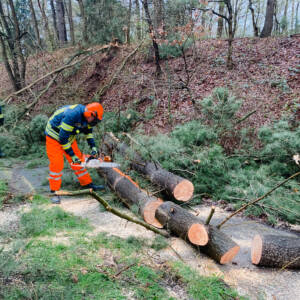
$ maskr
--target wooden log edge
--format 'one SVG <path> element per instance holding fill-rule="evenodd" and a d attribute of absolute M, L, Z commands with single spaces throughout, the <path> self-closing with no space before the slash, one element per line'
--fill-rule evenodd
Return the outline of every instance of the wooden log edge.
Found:
<path fill-rule="evenodd" d="M 158 228 L 163 228 L 163 225 L 159 222 L 155 216 L 156 209 L 163 203 L 163 200 L 159 198 L 156 199 L 158 200 L 148 202 L 144 207 L 142 213 L 144 219 L 146 223 L 147 223 Z"/>
<path fill-rule="evenodd" d="M 208 235 L 206 227 L 202 224 L 196 223 L 191 225 L 188 231 L 188 238 L 191 243 L 195 245 L 203 246 L 207 244 L 209 240 L 209 235 Z"/>
<path fill-rule="evenodd" d="M 257 234 L 257 235 L 254 236 L 252 243 L 251 255 L 251 259 L 252 263 L 256 265 L 260 262 L 262 254 L 262 250 L 263 242 L 261 236 Z"/>
<path fill-rule="evenodd" d="M 235 246 L 228 251 L 222 256 L 220 260 L 220 264 L 226 264 L 232 261 L 235 256 L 237 255 L 240 249 L 240 246 L 236 245 L 238 246 Z"/>
<path fill-rule="evenodd" d="M 173 195 L 176 200 L 185 202 L 190 200 L 193 196 L 194 190 L 194 186 L 191 181 L 184 179 L 186 180 L 183 180 L 177 184 L 173 191 Z"/>

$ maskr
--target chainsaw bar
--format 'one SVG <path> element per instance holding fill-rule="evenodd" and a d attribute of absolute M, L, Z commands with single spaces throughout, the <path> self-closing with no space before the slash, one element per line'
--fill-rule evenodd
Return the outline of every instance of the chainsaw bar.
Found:
<path fill-rule="evenodd" d="M 91 159 L 86 162 L 81 164 L 82 167 L 89 168 L 119 168 L 120 166 L 120 164 L 112 162 L 101 162 L 100 160 L 96 159 Z"/>

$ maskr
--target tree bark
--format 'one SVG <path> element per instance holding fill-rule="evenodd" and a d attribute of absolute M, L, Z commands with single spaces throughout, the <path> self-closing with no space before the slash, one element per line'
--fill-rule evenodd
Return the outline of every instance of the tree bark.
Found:
<path fill-rule="evenodd" d="M 50 0 L 50 4 L 52 15 L 53 24 L 54 30 L 56 41 L 57 43 L 59 40 L 59 35 L 57 23 L 57 19 L 56 12 L 54 4 L 54 0 Z"/>
<path fill-rule="evenodd" d="M 49 42 L 50 42 L 51 48 L 53 51 L 55 47 L 54 43 L 53 36 L 50 30 L 47 16 L 45 12 L 45 8 L 44 1 L 45 0 L 37 0 L 38 4 L 42 17 L 44 25 L 44 29 L 48 37 Z M 39 1 L 42 1 L 42 5 L 41 6 L 41 2 Z"/>
<path fill-rule="evenodd" d="M 132 4 L 132 0 L 129 0 L 128 18 L 127 24 L 126 39 L 127 44 L 130 45 L 130 39 L 131 23 L 131 18 Z"/>
<path fill-rule="evenodd" d="M 274 267 L 283 268 L 291 268 L 300 269 L 300 237 L 285 237 L 274 235 L 256 235 L 253 240 L 252 243 L 251 257 L 252 263 L 258 266 Z"/>
<path fill-rule="evenodd" d="M 221 38 L 222 37 L 223 29 L 223 18 L 221 17 L 219 17 L 218 20 L 217 34 L 217 38 Z M 225 7 L 224 2 L 220 2 L 219 5 L 219 14 L 223 15 L 224 13 L 224 9 Z"/>
<path fill-rule="evenodd" d="M 14 90 L 17 91 L 22 87 L 20 87 L 18 86 L 18 82 L 15 77 L 11 68 L 7 54 L 6 50 L 6 46 L 1 34 L 0 35 L 0 40 L 2 52 L 2 55 L 6 71 L 7 71 L 9 77 Z"/>
<path fill-rule="evenodd" d="M 268 0 L 267 4 L 265 20 L 264 26 L 262 31 L 260 35 L 261 38 L 269 37 L 271 35 L 273 26 L 273 22 L 275 7 L 275 0 Z"/>
<path fill-rule="evenodd" d="M 24 57 L 23 51 L 21 43 L 21 35 L 20 28 L 18 20 L 15 9 L 14 4 L 12 0 L 8 0 L 9 2 L 11 12 L 13 19 L 14 26 L 15 32 L 16 37 L 15 38 L 16 48 L 18 57 L 20 61 L 20 75 L 21 85 L 22 87 L 25 86 L 26 63 L 26 61 Z"/>
<path fill-rule="evenodd" d="M 240 249 L 240 247 L 229 237 L 224 233 L 215 227 L 213 226 L 208 226 L 209 239 L 207 244 L 204 246 L 199 247 L 200 251 L 204 252 L 205 253 L 216 261 L 221 264 L 225 264 L 231 262 L 235 256 L 236 256 Z"/>
<path fill-rule="evenodd" d="M 291 20 L 290 26 L 291 28 L 291 32 L 295 31 L 294 30 L 294 25 L 295 9 L 295 0 L 292 0 L 292 5 Z"/>
<path fill-rule="evenodd" d="M 5 67 L 7 71 L 13 87 L 16 92 L 22 88 L 21 72 L 20 71 L 18 57 L 18 52 L 15 45 L 15 41 L 16 37 L 14 36 L 8 23 L 3 9 L 2 3 L 0 0 L 0 18 L 2 26 L 5 31 L 5 34 L 1 32 L 1 45 L 5 66 Z M 5 42 L 7 43 L 10 53 L 8 54 L 6 51 L 6 46 Z M 11 62 L 12 66 L 10 66 L 9 59 L 9 54 L 10 54 L 11 58 Z"/>
<path fill-rule="evenodd" d="M 254 32 L 254 36 L 257 37 L 259 36 L 258 28 L 255 20 L 255 14 L 253 6 L 252 0 L 249 0 L 249 8 L 251 12 L 252 19 L 252 23 Z"/>
<path fill-rule="evenodd" d="M 156 76 L 159 76 L 161 73 L 160 61 L 159 48 L 157 43 L 156 40 L 155 30 L 154 30 L 152 22 L 150 15 L 148 4 L 148 0 L 142 0 L 143 6 L 145 11 L 146 19 L 146 20 L 148 24 L 148 30 L 150 35 L 152 39 L 153 46 L 155 55 L 156 71 Z"/>
<path fill-rule="evenodd" d="M 107 154 L 112 155 L 112 151 L 117 150 L 121 155 L 126 156 L 131 156 L 131 167 L 135 170 L 141 173 L 147 177 L 153 183 L 159 186 L 165 190 L 169 196 L 178 201 L 184 202 L 188 201 L 192 198 L 194 190 L 193 184 L 188 180 L 169 172 L 161 167 L 158 163 L 151 162 L 146 162 L 136 153 L 132 151 L 125 143 L 121 143 L 112 133 L 106 135 L 103 145 L 103 149 Z"/>
<path fill-rule="evenodd" d="M 73 15 L 72 0 L 68 0 L 68 8 L 67 12 L 69 25 L 70 31 L 70 35 L 71 43 L 74 47 L 75 43 L 75 37 L 74 30 Z"/>
<path fill-rule="evenodd" d="M 87 23 L 84 7 L 83 1 L 81 0 L 77 0 L 79 5 L 81 18 L 82 20 L 83 25 L 82 30 L 84 44 L 85 42 L 86 44 L 90 41 L 88 40 L 87 27 Z"/>
<path fill-rule="evenodd" d="M 117 168 L 99 168 L 97 170 L 98 174 L 106 178 L 107 181 L 112 190 L 115 191 L 118 196 L 121 200 L 125 206 L 134 210 L 136 207 L 141 215 L 147 223 L 152 225 L 158 228 L 163 228 L 159 221 L 155 217 L 155 212 L 158 206 L 164 202 L 161 199 L 148 195 L 146 191 L 142 190 L 130 177 L 126 175 Z"/>
<path fill-rule="evenodd" d="M 63 2 L 63 0 L 56 0 L 56 4 L 57 18 L 58 22 L 57 23 L 58 34 L 60 46 L 64 45 L 67 41 L 66 27 L 65 20 L 65 10 Z"/>
<path fill-rule="evenodd" d="M 226 0 L 225 3 L 227 7 L 228 13 L 228 44 L 227 63 L 227 67 L 228 69 L 232 69 L 233 68 L 232 53 L 232 46 L 234 37 L 233 24 L 233 15 L 232 6 L 230 0 Z"/>
<path fill-rule="evenodd" d="M 32 0 L 29 0 L 29 4 L 32 17 L 33 21 L 34 29 L 37 41 L 37 43 L 40 48 L 42 47 L 40 35 L 39 30 L 38 24 L 34 8 Z"/>
<path fill-rule="evenodd" d="M 136 23 L 137 39 L 140 40 L 141 38 L 141 24 L 140 7 L 139 0 L 135 0 L 135 12 L 137 20 Z"/>
<path fill-rule="evenodd" d="M 198 218 L 179 206 L 171 202 L 165 202 L 156 209 L 155 215 L 156 219 L 160 222 L 165 229 L 169 230 L 181 238 L 195 245 L 202 246 L 206 245 L 208 242 L 208 234 L 206 228 L 199 218 Z"/>

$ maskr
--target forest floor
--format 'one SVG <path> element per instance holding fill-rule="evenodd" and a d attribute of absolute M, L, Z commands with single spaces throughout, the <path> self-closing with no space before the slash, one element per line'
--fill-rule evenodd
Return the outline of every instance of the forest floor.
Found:
<path fill-rule="evenodd" d="M 161 60 L 162 74 L 159 78 L 154 77 L 155 65 L 150 43 L 145 42 L 136 54 L 130 58 L 122 71 L 116 74 L 125 58 L 131 53 L 135 45 L 129 47 L 124 45 L 110 52 L 92 56 L 75 68 L 64 71 L 51 87 L 34 107 L 32 114 L 45 113 L 49 115 L 60 105 L 74 103 L 87 103 L 94 99 L 99 91 L 116 75 L 115 83 L 102 95 L 100 100 L 104 107 L 105 111 L 122 111 L 134 104 L 134 109 L 143 114 L 148 106 L 156 100 L 157 104 L 155 115 L 151 120 L 143 119 L 137 125 L 147 133 L 152 133 L 157 131 L 168 132 L 176 125 L 198 117 L 197 104 L 204 98 L 211 94 L 212 90 L 217 87 L 227 87 L 237 98 L 242 100 L 242 106 L 239 112 L 240 117 L 244 116 L 251 111 L 256 111 L 240 125 L 244 127 L 259 128 L 276 120 L 286 113 L 293 115 L 300 120 L 300 110 L 295 107 L 300 101 L 300 81 L 299 76 L 300 36 L 293 37 L 275 37 L 263 39 L 257 38 L 235 38 L 233 45 L 233 58 L 234 66 L 232 70 L 226 69 L 227 43 L 225 39 L 208 39 L 200 40 L 186 50 L 186 66 L 182 57 L 170 57 Z M 30 83 L 66 62 L 68 58 L 82 50 L 75 47 L 71 47 L 52 52 L 43 52 L 32 56 L 28 59 L 27 82 Z M 0 97 L 5 98 L 12 90 L 4 66 L 0 63 Z M 28 103 L 32 101 L 32 96 L 31 92 L 26 92 L 20 97 L 11 97 L 10 104 Z M 38 92 L 48 81 L 44 80 L 32 88 L 32 92 Z M 188 82 L 189 91 L 183 87 L 183 82 Z M 101 46 L 95 46 L 90 49 L 97 50 Z M 192 100 L 196 102 L 193 106 Z"/>
<path fill-rule="evenodd" d="M 275 299 L 279 300 L 292 299 L 297 299 L 300 293 L 300 271 L 259 268 L 251 264 L 250 252 L 251 242 L 256 233 L 268 233 L 280 236 L 300 236 L 299 232 L 289 232 L 267 226 L 257 221 L 248 219 L 244 217 L 234 217 L 221 229 L 232 238 L 242 248 L 232 262 L 226 265 L 219 265 L 209 258 L 179 238 L 173 237 L 168 240 L 169 246 L 158 251 L 149 250 L 149 263 L 156 265 L 162 265 L 169 261 L 180 260 L 193 268 L 200 274 L 206 276 L 216 275 L 224 279 L 226 283 L 237 290 L 239 294 L 247 296 L 251 299 Z M 145 238 L 150 241 L 155 239 L 155 234 L 138 225 L 129 222 L 103 210 L 97 201 L 88 196 L 64 197 L 60 206 L 63 210 L 85 219 L 93 226 L 93 231 L 89 234 L 93 235 L 102 232 L 125 239 L 129 237 Z M 20 164 L 9 166 L 0 166 L 0 179 L 7 179 L 10 189 L 17 196 L 39 193 L 47 195 L 48 186 L 41 184 L 41 178 L 47 178 L 47 167 L 29 169 Z M 29 210 L 31 205 L 27 203 L 16 206 L 8 206 L 0 211 L 0 228 L 13 228 L 18 221 L 21 211 Z M 198 212 L 200 218 L 205 219 L 209 213 L 210 207 L 202 205 L 194 207 L 193 213 Z M 211 223 L 216 224 L 230 214 L 218 207 Z M 178 299 L 187 299 L 185 294 L 178 287 L 174 290 L 170 287 L 171 294 Z M 106 192 L 103 196 L 107 199 L 111 199 L 111 194 Z M 130 214 L 129 210 L 122 209 L 125 213 Z M 63 237 L 57 236 L 58 241 Z M 50 203 L 49 208 L 54 207 Z"/>

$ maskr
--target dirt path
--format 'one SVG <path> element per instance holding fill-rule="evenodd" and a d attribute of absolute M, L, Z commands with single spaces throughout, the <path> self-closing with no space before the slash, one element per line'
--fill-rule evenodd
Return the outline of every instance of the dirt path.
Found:
<path fill-rule="evenodd" d="M 292 299 L 299 299 L 300 291 L 300 272 L 289 270 L 280 271 L 276 269 L 271 269 L 259 268 L 251 264 L 250 255 L 251 240 L 256 233 L 268 233 L 280 235 L 296 235 L 300 238 L 300 234 L 283 231 L 269 227 L 251 220 L 239 217 L 230 219 L 222 229 L 240 245 L 241 249 L 239 253 L 232 263 L 225 265 L 219 265 L 209 258 L 197 250 L 178 238 L 171 238 L 169 242 L 171 246 L 160 251 L 153 251 L 150 253 L 152 260 L 158 263 L 169 260 L 177 260 L 179 259 L 174 250 L 178 253 L 183 260 L 197 270 L 203 275 L 211 275 L 215 274 L 223 277 L 228 284 L 237 289 L 240 294 L 247 295 L 252 299 L 275 299 L 279 300 Z M 74 214 L 88 219 L 95 228 L 92 234 L 100 232 L 104 232 L 124 238 L 131 236 L 154 239 L 154 233 L 147 230 L 140 226 L 128 222 L 102 210 L 98 202 L 89 197 L 75 197 L 69 198 L 65 197 L 60 205 L 63 209 Z M 27 193 L 33 192 L 36 189 L 40 191 L 46 188 L 41 186 L 40 182 L 47 177 L 47 169 L 25 169 L 21 167 L 11 169 L 0 167 L 0 178 L 7 178 L 10 182 L 10 186 L 19 191 Z M 14 210 L 0 211 L 0 227 L 15 223 L 17 219 L 17 214 L 18 208 Z M 223 220 L 229 213 L 217 208 L 211 223 L 216 224 Z M 205 219 L 209 212 L 210 208 L 203 206 L 199 206 L 195 208 L 199 213 L 200 218 Z"/>

